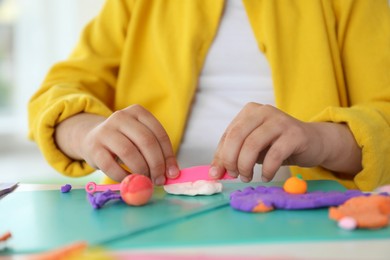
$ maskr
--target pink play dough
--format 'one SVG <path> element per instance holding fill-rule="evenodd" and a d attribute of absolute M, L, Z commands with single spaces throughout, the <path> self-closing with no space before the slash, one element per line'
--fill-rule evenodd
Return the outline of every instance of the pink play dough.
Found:
<path fill-rule="evenodd" d="M 122 180 L 120 187 L 120 193 L 123 201 L 124 201 L 129 205 L 136 206 L 140 206 L 148 203 L 153 194 L 153 185 L 150 179 L 144 175 L 136 174 L 129 174 L 126 178 Z"/>

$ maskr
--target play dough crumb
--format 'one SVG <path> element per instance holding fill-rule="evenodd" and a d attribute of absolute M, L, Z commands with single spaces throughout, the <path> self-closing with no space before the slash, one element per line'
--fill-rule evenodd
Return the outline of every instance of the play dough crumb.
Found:
<path fill-rule="evenodd" d="M 5 234 L 0 235 L 0 241 L 5 241 L 12 237 L 11 233 L 7 231 L 8 232 L 3 233 Z"/>
<path fill-rule="evenodd" d="M 303 194 L 307 192 L 307 182 L 304 180 L 303 179 L 301 175 L 296 175 L 298 176 L 293 176 L 287 179 L 284 184 L 283 187 L 284 191 L 291 194 Z"/>
<path fill-rule="evenodd" d="M 357 228 L 357 223 L 355 219 L 349 216 L 341 218 L 338 222 L 338 226 L 343 229 L 348 230 L 352 230 Z"/>
<path fill-rule="evenodd" d="M 261 202 L 255 206 L 252 210 L 252 212 L 263 213 L 268 212 L 274 210 L 274 207 L 265 205 L 265 204 Z"/>
<path fill-rule="evenodd" d="M 61 187 L 61 192 L 64 193 L 68 193 L 72 188 L 73 187 L 69 184 L 65 184 L 65 185 Z"/>
<path fill-rule="evenodd" d="M 164 185 L 164 189 L 167 193 L 177 195 L 186 195 L 190 196 L 203 195 L 211 195 L 213 194 L 222 192 L 222 184 L 216 181 L 212 181 L 198 180 L 199 181 L 191 182 L 187 182 L 174 184 Z"/>
<path fill-rule="evenodd" d="M 119 200 L 121 199 L 121 195 L 116 192 L 109 190 L 102 192 L 98 192 L 94 194 L 88 193 L 87 192 L 87 197 L 89 201 L 93 208 L 98 209 L 102 208 L 107 202 L 114 200 Z"/>
<path fill-rule="evenodd" d="M 368 196 L 362 196 L 351 198 L 341 205 L 337 207 L 331 207 L 329 210 L 329 218 L 340 222 L 343 218 L 348 217 L 353 218 L 357 224 L 357 228 L 377 229 L 385 227 L 389 224 L 390 216 L 390 196 L 382 195 L 372 195 Z"/>

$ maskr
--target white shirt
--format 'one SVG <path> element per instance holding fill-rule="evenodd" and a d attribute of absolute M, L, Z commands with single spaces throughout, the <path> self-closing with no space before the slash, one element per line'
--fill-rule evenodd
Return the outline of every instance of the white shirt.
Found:
<path fill-rule="evenodd" d="M 197 165 L 210 164 L 219 141 L 224 131 L 235 116 L 247 102 L 254 102 L 274 105 L 274 95 L 270 69 L 267 60 L 258 47 L 243 5 L 242 0 L 226 0 L 224 13 L 220 23 L 219 29 L 207 56 L 201 73 L 197 90 L 193 102 L 185 133 L 183 137 L 178 156 L 179 165 L 183 168 Z M 254 180 L 260 181 L 260 165 L 255 168 L 256 175 Z M 284 179 L 287 173 L 279 174 L 276 179 Z M 284 171 L 289 169 L 285 167 Z"/>

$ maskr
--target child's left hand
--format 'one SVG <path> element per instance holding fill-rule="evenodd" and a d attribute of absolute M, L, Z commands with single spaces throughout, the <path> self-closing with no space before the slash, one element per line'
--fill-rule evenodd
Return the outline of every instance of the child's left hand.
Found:
<path fill-rule="evenodd" d="M 335 172 L 351 174 L 355 174 L 361 170 L 361 151 L 347 125 L 327 122 L 309 123 L 298 120 L 272 106 L 253 103 L 248 103 L 239 113 L 227 128 L 218 145 L 209 175 L 218 179 L 226 169 L 229 174 L 234 177 L 240 176 L 242 181 L 249 182 L 253 176 L 253 169 L 256 163 L 262 164 L 262 181 L 271 181 L 281 165 L 297 165 L 303 167 L 321 166 Z"/>

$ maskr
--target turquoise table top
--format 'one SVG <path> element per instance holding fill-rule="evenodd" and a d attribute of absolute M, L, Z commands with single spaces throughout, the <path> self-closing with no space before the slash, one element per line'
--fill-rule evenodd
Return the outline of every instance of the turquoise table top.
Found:
<path fill-rule="evenodd" d="M 48 250 L 81 240 L 87 241 L 91 245 L 97 245 L 112 249 L 140 248 L 195 245 L 286 242 L 355 239 L 390 239 L 390 228 L 375 230 L 362 230 L 348 231 L 338 228 L 336 223 L 328 219 L 328 212 L 326 208 L 311 210 L 277 210 L 266 213 L 249 213 L 236 211 L 229 206 L 229 196 L 232 191 L 249 186 L 268 185 L 281 185 L 281 183 L 249 183 L 224 183 L 224 192 L 210 196 L 178 196 L 166 194 L 161 187 L 156 189 L 151 202 L 141 207 L 131 207 L 120 201 L 111 202 L 98 210 L 92 208 L 87 199 L 85 191 L 74 189 L 67 193 L 62 193 L 58 190 L 12 192 L 0 200 L 0 232 L 11 231 L 12 238 L 7 245 L 8 249 L 0 254 L 27 253 L 34 253 Z M 320 190 L 325 191 L 336 190 L 343 191 L 344 187 L 334 181 L 309 181 L 309 191 Z"/>

